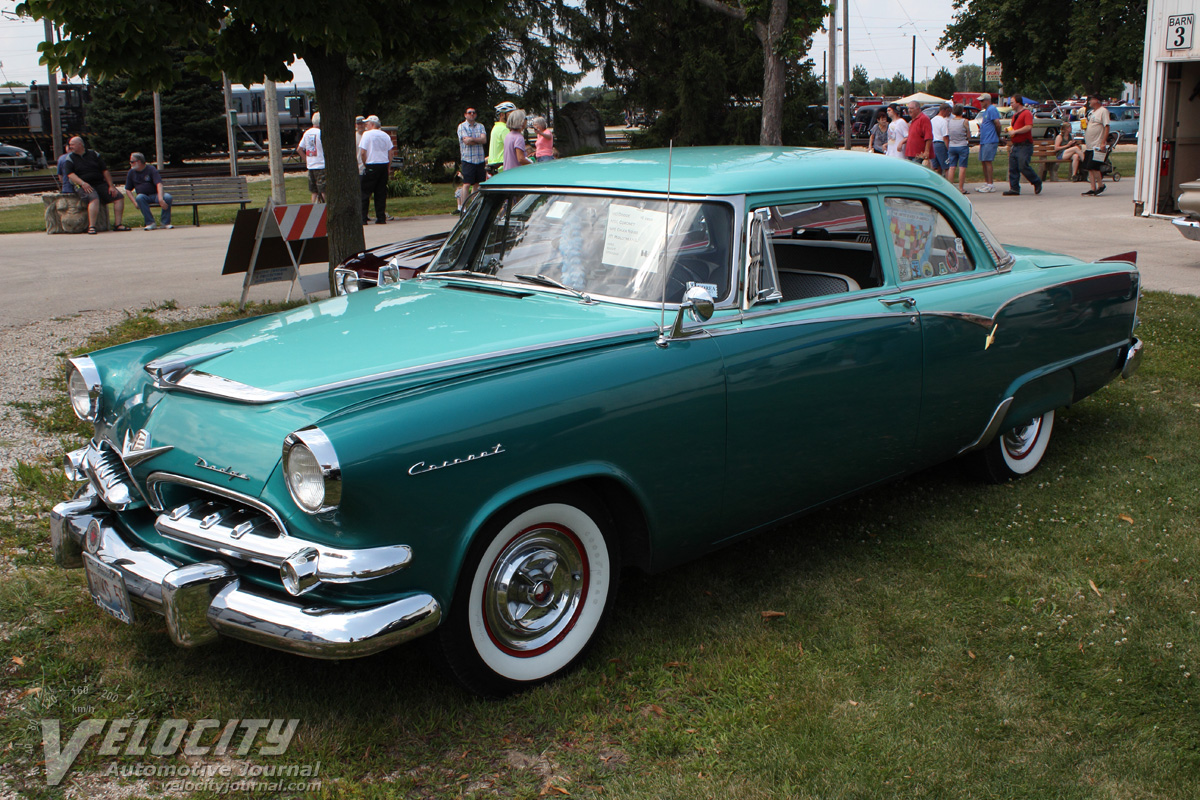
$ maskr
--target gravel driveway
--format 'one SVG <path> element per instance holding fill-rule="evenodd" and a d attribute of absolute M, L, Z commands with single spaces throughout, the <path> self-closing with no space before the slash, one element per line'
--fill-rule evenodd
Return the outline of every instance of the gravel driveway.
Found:
<path fill-rule="evenodd" d="M 14 479 L 13 469 L 18 461 L 33 462 L 43 458 L 57 462 L 64 452 L 60 442 L 37 431 L 26 422 L 13 404 L 17 402 L 34 402 L 52 397 L 49 383 L 62 367 L 64 354 L 85 342 L 90 335 L 101 332 L 138 312 L 119 310 L 98 310 L 16 326 L 0 327 L 0 503 L 7 505 L 9 487 Z M 216 308 L 196 307 L 155 311 L 150 315 L 162 322 L 201 318 L 216 313 Z"/>

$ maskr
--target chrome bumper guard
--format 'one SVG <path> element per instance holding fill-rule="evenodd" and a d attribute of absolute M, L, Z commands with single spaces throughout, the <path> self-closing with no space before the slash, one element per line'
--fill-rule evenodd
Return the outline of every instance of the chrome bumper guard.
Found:
<path fill-rule="evenodd" d="M 94 491 L 89 490 L 78 498 L 58 504 L 51 513 L 51 536 L 56 562 L 64 568 L 81 568 L 86 537 L 88 552 L 121 573 L 131 600 L 165 617 L 171 638 L 178 646 L 191 647 L 211 642 L 221 635 L 304 656 L 326 659 L 342 659 L 366 656 L 395 646 L 434 630 L 440 621 L 441 607 L 434 597 L 423 593 L 373 607 L 344 608 L 307 605 L 273 597 L 253 587 L 242 585 L 231 567 L 219 561 L 182 565 L 130 543 L 110 521 L 111 515 Z"/>
<path fill-rule="evenodd" d="M 1121 371 L 1122 378 L 1126 379 L 1132 376 L 1138 370 L 1143 355 L 1144 347 L 1143 343 L 1139 338 L 1135 337 L 1126 352 Z"/>
<path fill-rule="evenodd" d="M 1181 217 L 1175 218 L 1171 221 L 1185 237 L 1194 241 L 1200 241 L 1200 221 L 1184 216 Z"/>

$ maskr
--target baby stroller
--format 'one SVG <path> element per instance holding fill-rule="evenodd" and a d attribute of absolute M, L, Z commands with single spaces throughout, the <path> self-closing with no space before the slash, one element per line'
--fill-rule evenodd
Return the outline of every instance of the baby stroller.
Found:
<path fill-rule="evenodd" d="M 1103 162 L 1099 165 L 1099 170 L 1101 174 L 1101 181 L 1106 176 L 1111 176 L 1111 181 L 1118 182 L 1121 180 L 1121 173 L 1115 169 L 1112 163 L 1112 155 L 1116 145 L 1122 139 L 1122 134 L 1117 131 L 1110 131 L 1107 139 Z"/>

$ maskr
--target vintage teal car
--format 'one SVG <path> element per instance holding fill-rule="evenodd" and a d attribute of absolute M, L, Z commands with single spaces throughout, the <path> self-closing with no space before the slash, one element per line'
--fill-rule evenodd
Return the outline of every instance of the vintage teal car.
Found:
<path fill-rule="evenodd" d="M 958 456 L 973 457 L 995 481 L 1029 473 L 1045 455 L 1055 411 L 1136 370 L 1142 346 L 1134 334 L 1140 277 L 1129 255 L 1096 263 L 999 244 L 963 197 L 935 173 L 900 160 L 826 150 L 735 147 L 610 153 L 523 167 L 487 181 L 424 275 L 265 317 L 165 335 L 71 358 L 68 393 L 77 414 L 95 423 L 95 439 L 66 458 L 67 473 L 84 484 L 76 498 L 54 508 L 52 530 L 56 559 L 65 567 L 84 566 L 96 603 L 128 623 L 139 606 L 163 614 L 174 642 L 194 646 L 222 635 L 320 659 L 363 656 L 436 630 L 452 673 L 478 693 L 500 695 L 549 679 L 576 664 L 602 624 L 626 567 L 657 571 L 739 541 L 739 537 L 885 481 Z"/>

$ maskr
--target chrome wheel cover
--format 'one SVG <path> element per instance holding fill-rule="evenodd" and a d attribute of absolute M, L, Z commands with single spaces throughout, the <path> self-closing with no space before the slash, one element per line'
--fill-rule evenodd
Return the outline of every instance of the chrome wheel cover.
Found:
<path fill-rule="evenodd" d="M 511 540 L 495 559 L 489 570 L 482 599 L 488 635 L 497 647 L 512 656 L 525 657 L 537 655 L 554 646 L 571 630 L 579 616 L 589 582 L 589 565 L 585 551 L 575 534 L 565 527 L 547 523 L 525 529 Z"/>
<path fill-rule="evenodd" d="M 1002 444 L 1009 457 L 1015 460 L 1020 460 L 1027 457 L 1037 442 L 1041 432 L 1043 418 L 1039 416 L 1029 422 L 1010 431 L 1003 436 Z"/>

